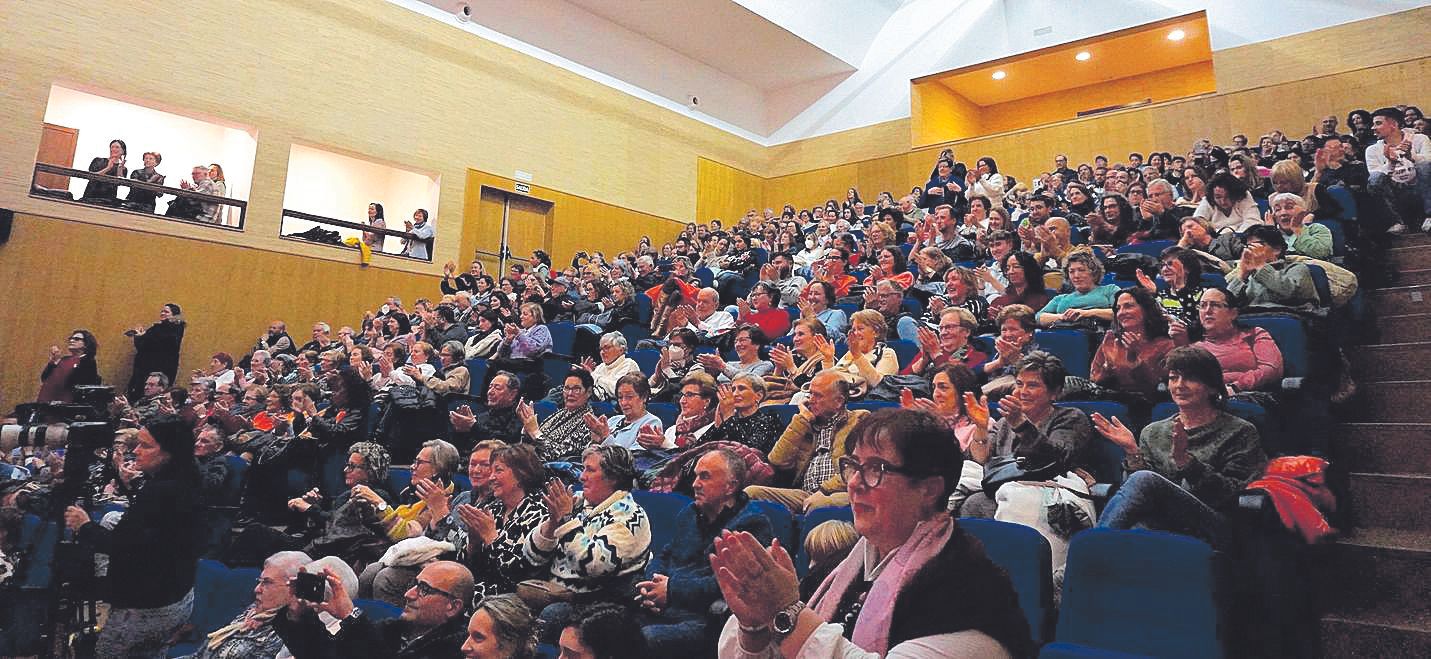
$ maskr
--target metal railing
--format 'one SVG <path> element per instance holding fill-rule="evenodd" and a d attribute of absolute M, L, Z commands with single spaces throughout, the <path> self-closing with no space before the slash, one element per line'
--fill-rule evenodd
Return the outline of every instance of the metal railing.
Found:
<path fill-rule="evenodd" d="M 149 217 L 157 217 L 214 227 L 242 231 L 245 222 L 247 205 L 246 201 L 131 179 L 99 174 L 85 170 L 70 168 L 44 163 L 36 163 L 32 180 L 31 195 L 40 198 L 72 203 L 93 208 L 101 208 Z M 190 217 L 162 215 L 152 211 L 147 212 L 118 205 L 97 204 L 75 199 L 68 189 L 45 188 L 38 184 L 38 176 L 43 173 L 101 182 L 133 190 L 137 189 L 157 193 L 156 196 L 166 194 L 203 203 L 210 203 L 238 208 L 239 214 L 237 226 L 229 226 L 220 222 L 206 221 Z"/>
<path fill-rule="evenodd" d="M 413 241 L 425 242 L 429 256 L 427 259 L 416 259 L 405 254 L 373 250 L 374 254 L 411 259 L 430 263 L 434 238 L 421 238 L 411 232 L 383 227 L 375 227 L 365 223 L 349 221 L 287 209 L 283 209 L 282 215 L 285 219 L 290 218 L 312 222 L 317 224 L 341 227 L 355 230 L 366 233 L 371 233 L 397 237 Z M 283 234 L 280 227 L 280 237 L 288 239 L 303 240 L 348 249 L 357 248 L 338 242 L 325 242 L 300 234 Z"/>

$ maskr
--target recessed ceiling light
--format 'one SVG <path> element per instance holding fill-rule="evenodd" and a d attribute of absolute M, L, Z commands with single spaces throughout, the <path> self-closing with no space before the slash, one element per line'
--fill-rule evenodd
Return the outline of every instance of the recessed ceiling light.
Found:
<path fill-rule="evenodd" d="M 996 80 L 1001 80 L 1006 77 L 1006 73 L 1002 70 L 998 70 L 992 73 L 992 78 Z"/>
<path fill-rule="evenodd" d="M 1180 29 L 1173 29 L 1167 36 L 1168 39 L 1174 41 L 1179 41 L 1185 38 L 1186 34 L 1184 30 Z"/>
<path fill-rule="evenodd" d="M 1075 57 L 1077 61 L 1087 61 L 1091 59 L 1091 53 L 1087 51 L 1082 51 L 1077 53 Z"/>

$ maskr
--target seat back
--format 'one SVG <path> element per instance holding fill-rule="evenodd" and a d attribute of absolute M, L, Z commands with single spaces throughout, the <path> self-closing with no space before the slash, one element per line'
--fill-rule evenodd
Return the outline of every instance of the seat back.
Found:
<path fill-rule="evenodd" d="M 638 364 L 643 374 L 652 374 L 656 372 L 656 368 L 661 356 L 661 351 L 654 349 L 630 350 L 630 357 Z"/>
<path fill-rule="evenodd" d="M 1007 572 L 1018 596 L 1019 603 L 1029 624 L 1035 645 L 1040 645 L 1049 638 L 1054 620 L 1051 548 L 1047 540 L 1036 530 L 1024 525 L 987 519 L 971 518 L 959 518 L 958 525 L 979 539 L 991 560 Z"/>
<path fill-rule="evenodd" d="M 780 419 L 782 428 L 787 427 L 798 412 L 798 406 L 794 405 L 770 405 L 765 408 L 775 412 Z"/>
<path fill-rule="evenodd" d="M 888 346 L 895 351 L 898 361 L 901 366 L 906 366 L 911 363 L 920 350 L 919 345 L 914 341 L 895 339 L 887 342 Z"/>
<path fill-rule="evenodd" d="M 1117 248 L 1116 253 L 1121 254 L 1131 253 L 1138 254 L 1142 254 L 1158 258 L 1163 250 L 1176 244 L 1173 240 L 1154 240 L 1124 245 Z"/>
<path fill-rule="evenodd" d="M 1353 222 L 1358 220 L 1358 206 L 1354 196 L 1350 190 L 1343 186 L 1333 186 L 1324 188 L 1329 194 L 1341 207 L 1342 212 L 1337 219 L 1344 221 Z"/>
<path fill-rule="evenodd" d="M 486 382 L 488 370 L 488 359 L 477 358 L 465 361 L 470 376 L 469 393 L 473 395 L 481 396 L 485 394 L 482 388 Z"/>
<path fill-rule="evenodd" d="M 548 385 L 553 386 L 560 386 L 564 381 L 567 375 L 573 367 L 572 362 L 564 358 L 549 356 L 543 358 L 542 363 L 542 373 L 546 376 Z M 536 374 L 532 374 L 527 377 L 534 377 Z"/>
<path fill-rule="evenodd" d="M 632 495 L 637 504 L 647 513 L 651 530 L 651 538 L 650 551 L 658 554 L 670 543 L 675 534 L 676 521 L 681 512 L 694 501 L 690 498 L 676 493 L 662 493 L 643 490 L 633 490 Z"/>
<path fill-rule="evenodd" d="M 559 406 L 553 402 L 543 400 L 532 403 L 533 410 L 540 422 L 544 421 L 558 410 Z"/>
<path fill-rule="evenodd" d="M 651 402 L 647 406 L 647 410 L 661 420 L 664 428 L 670 427 L 674 425 L 679 414 L 679 406 L 675 403 Z"/>
<path fill-rule="evenodd" d="M 575 324 L 567 321 L 547 322 L 547 327 L 552 339 L 552 352 L 561 355 L 571 355 L 573 350 L 575 338 Z"/>
<path fill-rule="evenodd" d="M 1301 320 L 1295 317 L 1286 315 L 1259 315 L 1242 316 L 1239 320 L 1240 324 L 1246 327 L 1260 327 L 1271 335 L 1283 355 L 1283 377 L 1305 377 L 1309 374 L 1311 360 L 1306 329 Z"/>
<path fill-rule="evenodd" d="M 407 489 L 411 484 L 413 474 L 411 466 L 390 466 L 389 471 L 389 484 L 390 492 L 395 495 Z"/>
<path fill-rule="evenodd" d="M 375 621 L 396 618 L 401 614 L 402 608 L 380 600 L 362 599 L 355 599 L 353 602 L 354 606 L 362 610 L 366 616 Z"/>
<path fill-rule="evenodd" d="M 1056 634 L 1059 641 L 1112 651 L 1163 657 L 1219 657 L 1224 653 L 1219 641 L 1214 555 L 1207 543 L 1182 535 L 1148 531 L 1125 531 L 1097 528 L 1077 533 L 1070 543 Z"/>
<path fill-rule="evenodd" d="M 633 324 L 629 323 L 620 327 L 619 330 L 626 340 L 629 348 L 634 349 L 637 344 L 641 341 L 650 338 L 650 332 L 648 326 L 644 324 Z M 638 299 L 644 299 L 646 296 L 638 296 Z"/>
<path fill-rule="evenodd" d="M 1059 329 L 1061 330 L 1039 330 L 1035 332 L 1034 341 L 1042 349 L 1060 358 L 1068 374 L 1085 378 L 1089 377 L 1091 365 L 1091 353 L 1089 334 L 1076 330 Z"/>
<path fill-rule="evenodd" d="M 1090 441 L 1088 457 L 1091 461 L 1090 468 L 1099 483 L 1121 484 L 1123 477 L 1122 461 L 1125 453 L 1123 449 L 1095 432 Z M 1116 417 L 1132 430 L 1136 437 L 1140 431 L 1142 426 L 1133 419 L 1127 406 L 1121 403 L 1110 401 L 1063 401 L 1055 404 L 1060 407 L 1069 407 L 1079 409 L 1090 416 L 1096 412 L 1109 419 Z"/>
<path fill-rule="evenodd" d="M 768 519 L 772 527 L 773 537 L 781 542 L 788 549 L 794 547 L 798 540 L 794 516 L 788 508 L 776 502 L 755 500 L 750 503 L 763 515 Z"/>

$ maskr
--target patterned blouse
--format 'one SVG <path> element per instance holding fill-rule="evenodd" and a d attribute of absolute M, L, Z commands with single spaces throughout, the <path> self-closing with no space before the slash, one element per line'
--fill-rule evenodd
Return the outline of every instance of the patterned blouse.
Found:
<path fill-rule="evenodd" d="M 726 420 L 722 425 L 714 427 L 708 432 L 700 443 L 715 441 L 731 441 L 746 445 L 767 456 L 786 427 L 777 413 L 767 408 L 760 408 L 752 415 L 743 417 L 738 414 Z"/>
<path fill-rule="evenodd" d="M 651 526 L 647 514 L 626 491 L 618 490 L 604 501 L 594 506 L 582 500 L 574 513 L 555 529 L 555 537 L 546 537 L 539 526 L 526 537 L 522 551 L 531 565 L 549 568 L 549 576 L 561 585 L 580 593 L 595 593 L 621 577 L 640 574 L 650 561 Z"/>
<path fill-rule="evenodd" d="M 494 497 L 478 505 L 496 517 L 497 537 L 491 544 L 484 545 L 479 538 L 469 535 L 468 542 L 459 547 L 459 559 L 471 569 L 475 579 L 474 604 L 485 596 L 515 592 L 517 582 L 541 576 L 541 572 L 528 561 L 523 553 L 523 544 L 527 536 L 549 518 L 549 512 L 541 497 L 541 491 L 528 493 L 512 512 L 505 511 L 502 502 Z"/>
<path fill-rule="evenodd" d="M 591 444 L 591 433 L 584 421 L 585 415 L 593 411 L 589 404 L 574 411 L 563 408 L 559 409 L 540 424 L 541 438 L 537 445 L 538 455 L 543 462 L 559 461 L 581 455 L 582 451 Z"/>

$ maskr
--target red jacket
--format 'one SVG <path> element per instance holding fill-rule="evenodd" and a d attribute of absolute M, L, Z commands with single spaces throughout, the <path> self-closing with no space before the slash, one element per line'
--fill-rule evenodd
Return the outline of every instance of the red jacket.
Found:
<path fill-rule="evenodd" d="M 1336 533 L 1323 514 L 1336 511 L 1336 499 L 1326 484 L 1325 473 L 1328 463 L 1322 458 L 1311 456 L 1286 456 L 1272 459 L 1266 467 L 1263 477 L 1249 484 L 1247 490 L 1262 490 L 1269 495 L 1283 523 L 1288 529 L 1298 531 L 1309 545 L 1324 540 Z"/>

